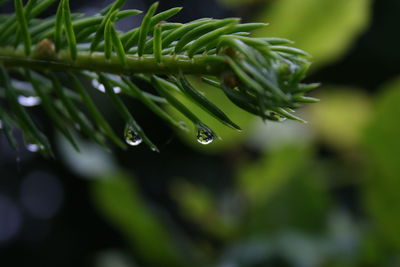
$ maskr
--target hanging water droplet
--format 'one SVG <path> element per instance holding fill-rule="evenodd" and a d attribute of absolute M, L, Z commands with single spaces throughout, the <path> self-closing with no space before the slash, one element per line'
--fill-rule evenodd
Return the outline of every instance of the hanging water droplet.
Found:
<path fill-rule="evenodd" d="M 287 118 L 273 111 L 269 111 L 267 112 L 266 113 L 266 117 L 270 120 L 274 121 L 281 122 L 285 121 Z"/>
<path fill-rule="evenodd" d="M 115 94 L 117 94 L 121 93 L 121 88 L 116 86 L 117 87 L 113 87 L 113 90 Z"/>
<path fill-rule="evenodd" d="M 205 145 L 212 143 L 214 141 L 214 137 L 213 133 L 208 130 L 204 129 L 199 129 L 197 136 L 197 141 L 202 144 Z"/>
<path fill-rule="evenodd" d="M 92 81 L 92 86 L 101 92 L 105 93 L 105 89 L 104 85 L 98 82 L 98 80 L 94 79 Z"/>
<path fill-rule="evenodd" d="M 101 83 L 97 81 L 99 80 L 93 79 L 92 82 L 92 86 L 98 90 L 103 93 L 105 93 L 105 86 Z M 114 93 L 118 94 L 121 93 L 121 88 L 117 86 L 113 87 L 113 89 Z"/>
<path fill-rule="evenodd" d="M 18 95 L 18 102 L 22 105 L 28 107 L 30 107 L 35 106 L 40 104 L 40 98 L 35 96 L 24 96 L 20 95 L 19 97 Z"/>
<path fill-rule="evenodd" d="M 150 149 L 154 152 L 161 152 L 155 147 L 151 147 Z"/>
<path fill-rule="evenodd" d="M 130 145 L 132 146 L 136 146 L 142 143 L 142 139 L 138 133 L 134 131 L 131 127 L 127 126 L 125 130 L 124 136 L 125 138 L 125 142 Z"/>
<path fill-rule="evenodd" d="M 38 144 L 32 143 L 31 144 L 27 144 L 26 147 L 27 150 L 31 152 L 38 152 L 39 150 L 43 150 L 44 148 L 43 146 Z"/>

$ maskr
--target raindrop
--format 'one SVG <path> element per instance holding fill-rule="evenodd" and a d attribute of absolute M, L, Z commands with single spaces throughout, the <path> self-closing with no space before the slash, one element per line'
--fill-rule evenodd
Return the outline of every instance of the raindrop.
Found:
<path fill-rule="evenodd" d="M 92 81 L 92 86 L 101 92 L 105 93 L 105 89 L 104 85 L 98 82 L 98 80 L 94 79 Z M 114 93 L 118 94 L 121 93 L 121 88 L 116 86 L 114 87 L 113 88 Z"/>
<path fill-rule="evenodd" d="M 121 93 L 121 88 L 119 87 L 113 87 L 114 94 L 115 93 L 117 94 Z"/>
<path fill-rule="evenodd" d="M 31 152 L 38 152 L 39 150 L 43 150 L 44 148 L 43 146 L 38 144 L 32 143 L 31 144 L 27 144 L 26 147 L 27 150 Z"/>
<path fill-rule="evenodd" d="M 202 144 L 205 145 L 212 143 L 214 141 L 214 137 L 213 133 L 208 130 L 204 129 L 199 129 L 197 136 L 197 141 Z"/>
<path fill-rule="evenodd" d="M 40 104 L 40 98 L 35 96 L 24 96 L 20 95 L 19 97 L 18 95 L 18 102 L 22 105 L 28 107 L 30 107 L 35 106 Z"/>
<path fill-rule="evenodd" d="M 287 118 L 283 116 L 278 114 L 278 113 L 272 111 L 268 111 L 266 114 L 266 117 L 270 120 L 274 121 L 281 122 L 285 121 Z"/>
<path fill-rule="evenodd" d="M 135 131 L 128 125 L 127 125 L 124 133 L 125 141 L 128 144 L 132 146 L 136 146 L 142 143 L 142 139 L 139 134 Z"/>
<path fill-rule="evenodd" d="M 158 147 L 151 147 L 150 149 L 154 152 L 161 152 L 156 148 Z"/>
<path fill-rule="evenodd" d="M 97 80 L 93 79 L 92 82 L 92 86 L 98 90 L 104 93 L 105 93 L 105 89 L 104 85 L 98 82 Z"/>

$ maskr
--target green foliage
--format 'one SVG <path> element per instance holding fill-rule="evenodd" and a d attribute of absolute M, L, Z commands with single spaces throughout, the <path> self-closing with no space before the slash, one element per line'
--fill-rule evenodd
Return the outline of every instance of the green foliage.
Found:
<path fill-rule="evenodd" d="M 265 157 L 260 161 L 240 169 L 239 174 L 239 182 L 244 193 L 249 199 L 249 200 L 259 204 L 267 202 L 272 197 L 274 192 L 279 192 L 281 188 L 293 178 L 294 174 L 300 172 L 309 159 L 309 155 L 310 153 L 307 148 L 290 146 L 282 148 L 275 153 L 273 157 Z"/>
<path fill-rule="evenodd" d="M 241 129 L 217 105 L 204 96 L 187 81 L 186 75 L 191 74 L 210 80 L 236 105 L 242 109 L 265 120 L 275 120 L 282 117 L 303 121 L 291 113 L 303 103 L 316 102 L 313 98 L 304 97 L 305 93 L 316 86 L 301 84 L 309 65 L 308 54 L 296 48 L 290 47 L 287 40 L 272 38 L 248 38 L 249 31 L 265 27 L 262 23 L 241 24 L 237 18 L 217 19 L 202 19 L 184 24 L 165 22 L 179 11 L 178 7 L 156 14 L 158 3 L 154 3 L 146 13 L 140 26 L 125 33 L 117 31 L 114 24 L 120 19 L 139 14 L 137 10 L 120 10 L 126 1 L 119 0 L 92 17 L 86 17 L 71 13 L 68 0 L 60 0 L 55 17 L 36 18 L 54 2 L 49 0 L 29 1 L 24 7 L 21 0 L 15 0 L 16 15 L 5 15 L 0 30 L 0 63 L 2 67 L 2 81 L 0 91 L 9 92 L 2 113 L 8 122 L 6 126 L 22 128 L 32 141 L 39 146 L 44 154 L 51 154 L 51 149 L 45 137 L 29 118 L 26 108 L 18 104 L 19 91 L 12 87 L 14 83 L 23 80 L 33 84 L 36 92 L 28 92 L 43 99 L 44 92 L 40 92 L 39 87 L 50 88 L 42 102 L 45 110 L 54 121 L 56 117 L 65 122 L 64 126 L 56 124 L 61 133 L 76 147 L 69 129 L 78 124 L 82 133 L 100 145 L 107 147 L 107 137 L 117 145 L 123 147 L 82 86 L 84 80 L 92 80 L 99 88 L 103 88 L 118 112 L 125 121 L 131 137 L 139 141 L 127 144 L 138 144 L 143 140 L 153 151 L 159 151 L 135 120 L 131 112 L 114 91 L 114 87 L 120 88 L 123 93 L 141 101 L 173 127 L 183 128 L 181 124 L 162 110 L 158 103 L 168 103 L 189 119 L 197 130 L 199 142 L 207 144 L 217 137 L 214 131 L 173 94 L 173 90 L 189 99 L 222 123 L 235 129 Z M 156 88 L 161 97 L 141 91 L 135 84 L 139 79 Z M 82 105 L 88 109 L 88 115 L 77 107 Z M 13 114 L 9 107 L 13 106 L 19 111 Z M 71 72 L 75 72 L 72 82 L 65 79 L 72 76 Z M 29 77 L 18 75 L 30 71 Z M 12 29 L 18 29 L 19 34 L 13 35 Z M 77 87 L 78 94 L 74 93 L 73 87 Z"/>
<path fill-rule="evenodd" d="M 364 198 L 369 212 L 376 222 L 376 226 L 385 239 L 395 246 L 399 251 L 400 247 L 400 234 L 398 230 L 398 226 L 400 222 L 400 196 L 398 192 L 400 184 L 399 176 L 400 170 L 399 160 L 398 154 L 400 150 L 400 141 L 399 143 L 400 129 L 398 119 L 400 112 L 400 107 L 398 104 L 400 100 L 400 80 L 396 80 L 384 87 L 375 107 L 377 110 L 367 128 L 364 144 L 367 151 L 368 161 L 366 179 L 364 187 Z"/>
<path fill-rule="evenodd" d="M 238 188 L 246 200 L 247 206 L 247 219 L 242 227 L 246 234 L 251 235 L 266 235 L 276 233 L 288 227 L 294 229 L 316 233 L 320 231 L 319 227 L 325 219 L 327 200 L 326 192 L 317 167 L 314 161 L 314 154 L 310 147 L 291 144 L 284 144 L 263 155 L 260 160 L 248 164 L 244 164 L 238 170 Z"/>
<path fill-rule="evenodd" d="M 239 221 L 229 214 L 228 214 L 222 210 L 222 198 L 217 196 L 213 196 L 212 193 L 205 188 L 200 186 L 191 184 L 182 179 L 174 182 L 171 186 L 171 194 L 179 206 L 181 214 L 197 226 L 203 231 L 221 240 L 230 240 L 239 234 L 238 233 Z"/>
<path fill-rule="evenodd" d="M 104 175 L 92 183 L 93 198 L 100 212 L 114 224 L 124 233 L 126 238 L 130 241 L 134 249 L 140 250 L 140 260 L 145 262 L 150 266 L 184 266 L 183 263 L 184 256 L 179 254 L 170 232 L 165 229 L 162 222 L 144 202 L 137 189 L 135 184 L 125 174 L 115 174 L 109 175 Z"/>
<path fill-rule="evenodd" d="M 219 151 L 224 151 L 236 146 L 239 146 L 246 137 L 247 132 L 254 120 L 254 116 L 239 107 L 230 101 L 226 101 L 224 93 L 222 90 L 215 90 L 216 87 L 206 84 L 193 77 L 189 77 L 189 81 L 196 88 L 200 88 L 199 93 L 208 97 L 206 98 L 221 110 L 223 110 L 225 114 L 229 114 L 229 119 L 239 126 L 244 131 L 237 131 L 231 127 L 227 127 L 209 113 L 204 110 L 201 106 L 199 106 L 189 98 L 183 96 L 178 93 L 174 94 L 179 98 L 179 100 L 199 117 L 201 121 L 207 121 L 207 125 L 222 138 L 222 142 L 215 142 L 205 147 L 200 144 L 190 136 L 183 132 L 179 132 L 184 141 L 188 144 L 207 153 L 215 153 Z M 190 121 L 171 107 L 167 107 L 167 110 L 175 117 L 190 125 Z M 205 80 L 207 84 L 210 80 Z M 215 84 L 214 79 L 211 83 Z"/>
<path fill-rule="evenodd" d="M 273 256 L 270 245 L 286 230 L 304 232 L 316 236 L 324 234 L 322 225 L 326 223 L 329 202 L 323 177 L 315 166 L 314 155 L 310 148 L 296 145 L 286 145 L 264 155 L 254 164 L 239 163 L 235 186 L 217 191 L 200 184 L 195 184 L 182 179 L 177 179 L 170 183 L 170 193 L 176 204 L 177 211 L 183 218 L 196 226 L 204 234 L 194 237 L 185 231 L 177 232 L 173 225 L 164 221 L 159 212 L 149 207 L 152 201 L 140 198 L 139 190 L 129 178 L 115 171 L 103 176 L 92 182 L 95 203 L 99 210 L 124 236 L 145 263 L 156 266 L 181 266 L 179 265 L 170 265 L 171 255 L 178 254 L 183 255 L 184 265 L 189 263 L 193 266 L 217 265 L 218 261 L 229 259 L 246 266 L 252 266 L 251 261 L 261 261 Z M 335 247 L 338 241 L 328 240 L 329 247 L 324 243 L 321 249 L 317 250 L 318 239 L 314 237 L 315 252 L 299 250 L 306 254 L 306 258 L 318 253 L 323 254 Z M 287 258 L 295 257 L 293 266 L 300 266 L 308 260 L 283 250 L 281 256 Z M 287 249 L 296 251 L 304 245 L 294 241 Z M 283 249 L 278 243 L 273 253 Z M 252 240 L 259 243 L 259 247 L 251 244 Z M 218 247 L 212 246 L 215 242 L 219 243 Z M 260 254 L 260 248 L 267 250 Z M 283 235 L 282 240 L 290 238 Z M 158 244 L 159 248 L 154 248 L 154 244 Z M 248 258 L 245 262 L 241 257 Z M 168 248 L 163 247 L 168 243 Z M 147 258 L 150 254 L 154 257 Z M 185 245 L 185 249 L 179 245 Z"/>
<path fill-rule="evenodd" d="M 256 36 L 264 36 L 268 34 L 281 37 L 289 38 L 296 42 L 297 46 L 308 51 L 312 54 L 317 66 L 328 63 L 337 59 L 346 52 L 348 48 L 359 34 L 368 26 L 372 1 L 368 0 L 281 0 L 272 2 L 260 15 L 259 19 L 267 19 L 271 23 L 271 27 L 267 29 L 261 29 L 256 32 Z"/>
<path fill-rule="evenodd" d="M 314 96 L 322 99 L 322 105 L 309 105 L 299 113 L 309 121 L 309 125 L 300 125 L 293 122 L 256 124 L 252 112 L 258 114 L 255 106 L 245 94 L 239 94 L 228 86 L 230 81 L 219 76 L 194 73 L 183 68 L 171 74 L 122 75 L 121 79 L 107 73 L 103 73 L 109 80 L 108 93 L 113 95 L 114 88 L 119 88 L 125 96 L 132 97 L 142 102 L 152 111 L 175 128 L 185 129 L 180 118 L 189 125 L 207 121 L 207 127 L 216 135 L 224 137 L 222 141 L 206 147 L 200 145 L 183 131 L 179 131 L 186 139 L 204 149 L 192 157 L 181 157 L 175 154 L 159 161 L 155 158 L 121 160 L 121 154 L 116 161 L 113 155 L 97 148 L 84 156 L 84 144 L 78 143 L 82 153 L 68 152 L 68 167 L 83 176 L 95 177 L 99 174 L 110 173 L 107 180 L 90 181 L 97 209 L 132 247 L 134 260 L 145 266 L 183 265 L 200 266 L 393 266 L 399 265 L 398 204 L 398 123 L 399 81 L 392 83 L 384 88 L 385 92 L 374 96 L 362 93 L 361 88 L 343 85 L 328 85 Z M 310 14 L 308 9 L 293 4 L 292 10 L 308 15 L 297 19 L 296 29 L 303 31 L 294 33 L 298 44 L 306 44 L 315 29 L 324 40 L 314 39 L 312 51 L 321 51 L 317 58 L 318 67 L 333 59 L 351 43 L 355 35 L 349 34 L 349 29 L 354 29 L 354 20 L 344 17 L 345 22 L 325 23 L 333 11 L 342 10 L 358 1 L 338 1 L 336 8 L 333 1 L 313 1 L 319 14 Z M 150 65 L 171 63 L 169 56 L 173 51 L 180 34 L 185 34 L 211 20 L 207 19 L 184 24 L 159 22 L 160 15 L 155 13 L 145 44 L 142 68 L 147 68 L 147 58 L 154 57 Z M 175 220 L 184 230 L 180 232 L 160 216 L 156 201 L 142 197 L 136 184 L 117 171 L 118 162 L 135 170 L 139 163 L 146 162 L 131 179 L 138 179 L 146 185 L 157 186 L 157 194 L 164 195 L 160 184 L 168 186 L 175 201 L 169 221 Z M 99 81 L 99 75 L 93 72 L 82 72 L 61 80 L 67 95 L 72 97 L 78 107 L 80 102 L 66 84 L 75 77 L 72 88 L 77 89 L 76 82 L 82 85 L 76 92 L 80 95 L 89 117 L 93 118 L 93 126 L 107 136 L 121 142 L 100 114 L 90 98 L 83 96 L 88 93 L 83 86 L 85 79 Z M 234 60 L 225 65 L 235 76 L 253 84 L 253 89 L 266 82 L 250 67 Z M 299 51 L 282 47 L 293 43 L 289 40 L 275 37 L 249 39 L 241 35 L 234 36 L 239 40 L 250 42 L 253 49 L 262 40 L 274 46 L 272 50 L 281 52 L 288 51 L 298 55 Z M 138 51 L 139 30 L 134 30 L 119 35 L 128 59 Z M 50 100 L 50 109 L 69 117 L 68 111 L 53 101 L 53 89 L 41 82 L 39 87 Z M 0 115 L 4 133 L 12 140 L 10 128 L 14 127 L 14 119 L 0 107 Z M 155 86 L 158 95 L 150 94 L 138 87 L 138 80 Z M 100 24 L 108 9 L 100 15 L 72 25 L 89 25 L 90 20 Z M 111 40 L 111 57 L 117 67 L 123 65 Z M 104 53 L 105 46 L 103 35 L 93 55 Z M 262 25 L 253 23 L 235 25 L 246 31 Z M 281 11 L 273 7 L 289 0 L 270 1 L 272 9 L 267 15 Z M 304 68 L 290 79 L 295 83 L 308 70 L 305 63 Z M 132 142 L 137 141 L 133 128 L 128 122 L 127 133 Z M 333 38 L 342 48 L 328 49 Z M 231 46 L 239 53 L 247 52 L 233 42 Z M 42 81 L 37 71 L 30 71 L 35 81 Z M 269 119 L 280 119 L 277 113 L 267 113 Z M 279 19 L 285 23 L 291 16 L 280 14 Z M 321 19 L 322 26 L 310 20 L 310 16 Z M 61 51 L 69 49 L 64 35 L 61 39 L 64 46 Z M 210 157 L 201 154 L 217 151 L 218 155 Z M 192 254 L 200 256 L 202 265 L 192 258 Z M 302 86 L 304 93 L 317 85 Z M 366 137 L 362 139 L 365 126 L 369 122 Z M 181 178 L 172 182 L 167 179 L 177 175 Z M 233 124 L 241 127 L 244 132 L 235 131 Z M 275 19 L 271 29 L 281 26 Z M 190 87 L 184 88 L 182 79 L 188 81 Z M 309 8 L 311 1 L 305 0 L 304 5 Z M 172 10 L 161 15 L 166 16 L 177 11 Z M 248 130 L 253 124 L 255 129 L 248 135 Z M 152 170 L 160 163 L 161 171 Z M 354 8 L 353 13 L 366 13 Z M 117 11 L 116 21 L 123 11 Z M 175 107 L 190 118 L 186 119 Z M 86 37 L 85 31 L 76 34 Z M 274 108 L 289 117 L 282 109 Z M 377 105 L 371 106 L 376 96 Z M 315 101 L 311 98 L 301 99 L 305 101 Z M 231 40 L 221 40 L 228 45 Z M 16 72 L 10 75 L 18 79 Z M 183 243 L 186 249 L 176 245 Z M 15 88 L 20 95 L 24 92 Z M 161 59 L 159 53 L 161 39 Z"/>
<path fill-rule="evenodd" d="M 17 19 L 19 22 L 19 30 L 23 37 L 25 52 L 26 55 L 29 55 L 31 51 L 31 39 L 28 30 L 27 16 L 26 16 L 25 12 L 29 10 L 24 10 L 23 7 L 22 0 L 15 0 L 14 3 L 16 14 Z M 35 1 L 30 1 L 30 3 L 34 2 Z"/>
<path fill-rule="evenodd" d="M 319 105 L 309 106 L 306 110 L 310 123 L 318 132 L 322 140 L 327 144 L 336 149 L 345 150 L 353 150 L 360 147 L 363 131 L 370 117 L 372 110 L 369 97 L 358 88 L 330 86 L 331 87 L 324 87 L 325 90 L 318 95 L 319 98 L 323 99 L 324 105 Z M 343 99 L 346 99 L 352 105 L 343 105 Z"/>

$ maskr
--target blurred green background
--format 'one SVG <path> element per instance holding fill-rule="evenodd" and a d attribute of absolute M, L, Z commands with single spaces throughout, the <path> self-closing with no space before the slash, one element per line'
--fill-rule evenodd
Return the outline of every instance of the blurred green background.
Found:
<path fill-rule="evenodd" d="M 0 132 L 0 266 L 93 266 L 97 267 L 170 266 L 207 266 L 226 267 L 287 266 L 302 267 L 400 266 L 400 71 L 399 28 L 400 0 L 169 0 L 160 0 L 161 10 L 180 5 L 185 8 L 175 21 L 184 22 L 203 17 L 240 16 L 245 22 L 268 21 L 271 25 L 253 35 L 284 37 L 294 40 L 297 46 L 312 54 L 314 63 L 308 81 L 324 84 L 311 95 L 321 99 L 320 103 L 305 106 L 298 113 L 309 123 L 305 124 L 290 121 L 265 123 L 233 106 L 219 91 L 202 85 L 202 90 L 245 130 L 239 134 L 213 120 L 195 107 L 191 107 L 213 127 L 222 139 L 206 146 L 197 144 L 194 133 L 175 133 L 137 102 L 130 100 L 132 109 L 143 127 L 161 148 L 161 154 L 153 153 L 144 146 L 133 147 L 126 151 L 115 149 L 111 153 L 81 139 L 82 152 L 78 155 L 55 133 L 40 107 L 32 107 L 35 117 L 54 139 L 57 160 L 47 160 L 26 150 L 13 151 Z M 109 1 L 71 1 L 72 10 L 92 14 Z M 147 9 L 151 1 L 127 1 L 127 8 Z M 107 114 L 122 135 L 123 125 L 110 110 Z M 99 105 L 107 102 L 101 93 L 93 91 Z M 129 28 L 140 23 L 136 21 L 123 23 L 120 28 Z"/>

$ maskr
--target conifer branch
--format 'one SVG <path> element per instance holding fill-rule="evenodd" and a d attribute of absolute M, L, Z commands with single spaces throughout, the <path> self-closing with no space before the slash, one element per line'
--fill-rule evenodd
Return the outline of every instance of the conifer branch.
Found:
<path fill-rule="evenodd" d="M 127 32 L 118 32 L 114 23 L 123 18 L 140 14 L 140 10 L 121 10 L 126 0 L 118 0 L 104 9 L 99 14 L 89 17 L 71 13 L 68 0 L 59 0 L 56 15 L 48 18 L 37 18 L 40 14 L 54 4 L 55 0 L 30 0 L 24 5 L 22 0 L 14 0 L 15 14 L 2 15 L 0 27 L 0 118 L 5 135 L 13 146 L 17 145 L 11 131 L 15 126 L 23 131 L 26 141 L 36 144 L 44 155 L 52 155 L 50 143 L 28 114 L 28 108 L 19 102 L 19 96 L 30 96 L 39 98 L 44 110 L 60 132 L 78 150 L 70 130 L 78 124 L 80 131 L 101 146 L 108 147 L 107 138 L 120 147 L 125 147 L 98 109 L 83 85 L 86 80 L 105 92 L 116 109 L 126 122 L 125 136 L 127 144 L 138 145 L 143 140 L 152 150 L 158 151 L 156 145 L 150 140 L 115 90 L 121 90 L 123 94 L 133 97 L 144 103 L 149 109 L 173 127 L 180 129 L 185 128 L 164 110 L 160 103 L 171 105 L 189 119 L 197 129 L 199 142 L 206 144 L 212 141 L 216 136 L 212 130 L 175 97 L 177 93 L 186 97 L 227 126 L 237 130 L 241 129 L 227 115 L 189 83 L 186 75 L 194 75 L 222 91 L 237 106 L 266 120 L 280 120 L 284 118 L 303 121 L 292 113 L 303 103 L 317 102 L 315 98 L 303 96 L 319 84 L 301 84 L 310 65 L 308 53 L 291 46 L 293 42 L 280 38 L 259 38 L 249 37 L 250 31 L 267 25 L 260 23 L 241 23 L 238 18 L 216 19 L 205 18 L 183 24 L 166 21 L 182 9 L 176 8 L 157 13 L 158 3 L 154 3 L 144 15 L 140 26 Z M 156 89 L 158 95 L 147 93 L 136 85 L 138 78 Z M 22 81 L 27 82 L 33 89 L 19 88 L 15 85 Z M 86 107 L 86 111 L 80 110 L 78 106 Z M 60 124 L 60 119 L 66 123 Z"/>

